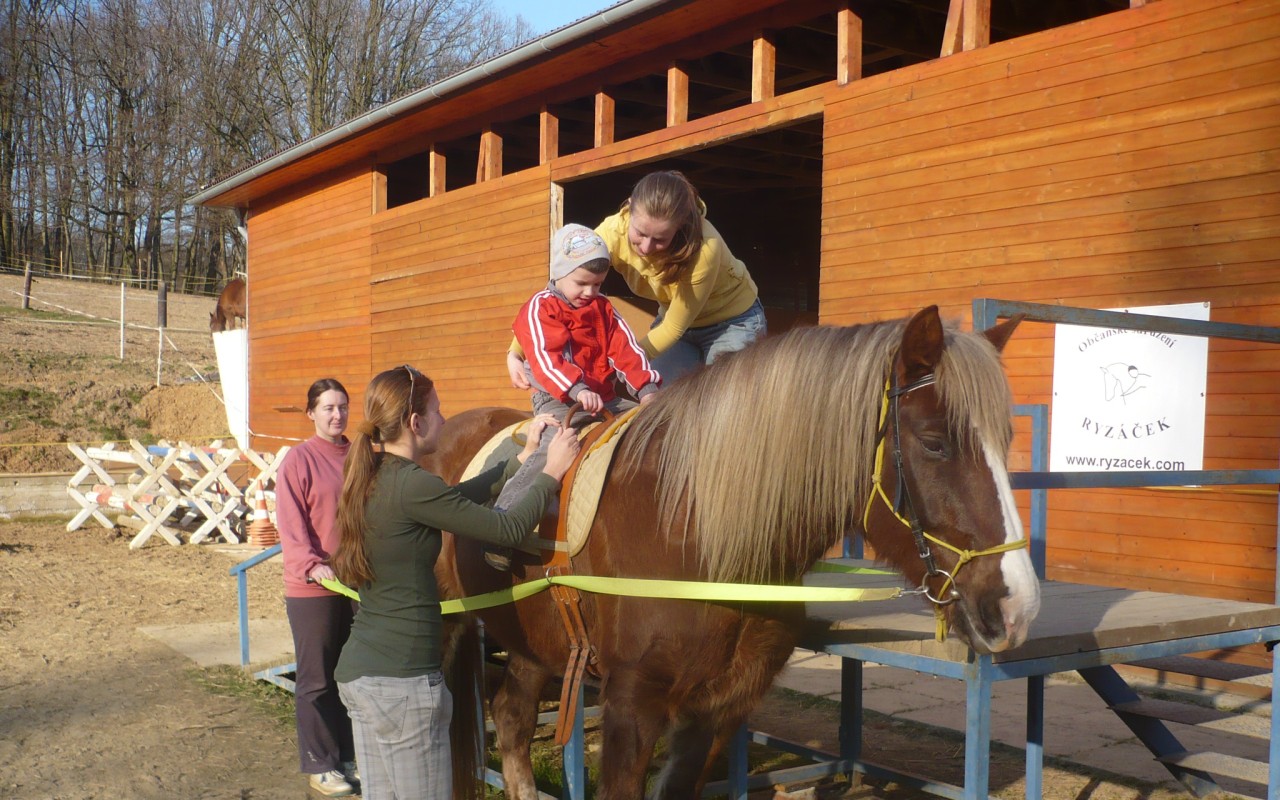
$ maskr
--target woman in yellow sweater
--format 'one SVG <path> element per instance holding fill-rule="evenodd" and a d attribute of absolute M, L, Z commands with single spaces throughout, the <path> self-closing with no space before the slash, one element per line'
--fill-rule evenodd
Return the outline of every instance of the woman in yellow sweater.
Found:
<path fill-rule="evenodd" d="M 705 216 L 706 208 L 692 184 L 678 171 L 651 172 L 639 181 L 618 212 L 603 220 L 595 229 L 609 247 L 613 269 L 622 275 L 635 295 L 658 302 L 659 311 L 647 336 L 639 342 L 666 383 L 727 353 L 741 349 L 766 333 L 765 317 L 756 286 L 742 261 L 736 258 Z M 524 361 L 518 350 L 513 348 L 506 359 L 513 386 L 529 389 Z"/>

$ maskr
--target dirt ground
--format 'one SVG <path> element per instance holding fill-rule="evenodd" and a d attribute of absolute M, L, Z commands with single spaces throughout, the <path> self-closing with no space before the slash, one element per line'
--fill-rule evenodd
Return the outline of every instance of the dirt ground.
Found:
<path fill-rule="evenodd" d="M 195 444 L 230 437 L 216 376 L 216 358 L 207 318 L 214 305 L 213 298 L 168 294 L 164 350 L 157 330 L 157 299 L 155 291 L 128 290 L 125 300 L 125 323 L 152 328 L 125 327 L 124 359 L 120 359 L 120 286 L 66 280 L 34 279 L 29 312 L 21 311 L 23 277 L 0 273 L 0 409 L 0 472 L 26 473 L 72 471 L 79 465 L 66 447 L 67 442 L 99 444 L 136 438 L 148 444 L 163 439 Z M 161 362 L 160 386 L 156 386 L 157 359 Z"/>
<path fill-rule="evenodd" d="M 298 771 L 294 732 L 241 698 L 218 696 L 202 686 L 195 663 L 138 630 L 139 626 L 236 620 L 236 588 L 228 570 L 235 560 L 202 546 L 173 547 L 158 541 L 134 552 L 127 549 L 128 538 L 93 526 L 69 534 L 58 522 L 9 522 L 0 526 L 0 693 L 0 797 L 25 799 L 232 798 L 257 800 L 306 797 Z M 279 560 L 250 571 L 250 605 L 253 616 L 284 617 Z"/>
<path fill-rule="evenodd" d="M 291 722 L 274 717 L 250 696 L 211 691 L 209 683 L 226 683 L 226 673 L 205 670 L 141 631 L 140 626 L 236 621 L 236 586 L 228 571 L 235 561 L 211 546 L 171 546 L 156 537 L 136 552 L 127 549 L 132 530 L 105 531 L 93 524 L 68 534 L 64 520 L 0 522 L 0 733 L 0 798 L 40 799 L 264 799 L 309 797 L 297 772 L 296 742 Z M 156 331 L 128 329 L 125 361 L 119 359 L 119 324 L 86 322 L 84 317 L 36 302 L 32 304 L 57 316 L 20 312 L 21 276 L 0 275 L 0 472 L 69 471 L 73 465 L 64 442 L 141 438 L 199 441 L 225 434 L 226 423 L 220 403 L 208 386 L 192 379 L 215 372 L 216 361 L 207 327 L 211 298 L 169 297 L 169 339 L 160 388 L 155 383 Z M 963 771 L 963 744 L 954 737 L 881 718 L 868 720 L 867 757 L 944 780 L 958 780 Z M 1160 800 L 1184 796 L 1061 763 L 1046 764 L 1045 797 L 1051 800 Z M 769 698 L 753 720 L 760 728 L 825 749 L 837 748 L 835 710 L 778 693 Z M 103 317 L 119 316 L 119 287 L 38 280 L 32 293 L 35 299 Z M 253 618 L 284 619 L 279 560 L 250 571 L 249 606 Z M 1022 798 L 1022 752 L 994 746 L 991 765 L 993 793 L 1002 798 Z M 911 800 L 925 795 L 896 787 L 850 789 L 847 784 L 825 784 L 816 796 Z M 126 298 L 126 321 L 154 325 L 155 294 L 131 291 Z"/>

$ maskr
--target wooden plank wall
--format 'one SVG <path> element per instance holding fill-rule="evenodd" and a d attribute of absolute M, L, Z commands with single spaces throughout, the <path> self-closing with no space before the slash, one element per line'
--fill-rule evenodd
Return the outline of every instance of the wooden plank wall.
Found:
<path fill-rule="evenodd" d="M 827 99 L 820 320 L 838 325 L 902 315 L 931 302 L 967 325 L 973 297 L 986 297 L 1101 308 L 1210 300 L 1214 321 L 1280 326 L 1280 1 L 1167 0 L 848 84 Z M 1255 494 L 1098 490 L 1050 493 L 1048 577 L 1062 580 L 1265 602 L 1273 601 L 1277 511 L 1275 486 Z M 1272 468 L 1280 455 L 1280 348 L 1214 340 L 1209 355 L 1205 468 Z M 1018 403 L 1050 403 L 1052 376 L 1052 327 L 1043 325 L 1022 328 L 1006 354 Z M 1015 468 L 1027 468 L 1026 426 L 1020 426 Z"/>
<path fill-rule="evenodd" d="M 403 363 L 412 363 L 436 381 L 445 415 L 485 405 L 505 405 L 522 409 L 529 407 L 528 395 L 511 388 L 503 358 L 511 337 L 511 323 L 523 303 L 546 284 L 550 217 L 550 179 L 547 167 L 538 167 L 412 203 L 378 215 L 372 225 L 372 356 L 374 372 Z"/>
<path fill-rule="evenodd" d="M 279 407 L 305 408 L 307 388 L 318 378 L 336 377 L 349 389 L 353 411 L 361 406 L 370 368 L 369 317 L 369 231 L 372 205 L 371 172 L 366 166 L 324 176 L 255 205 L 249 217 L 248 280 L 250 326 L 250 422 L 255 448 L 274 449 L 282 443 L 270 437 L 308 438 L 315 429 L 304 413 L 276 411 Z"/>

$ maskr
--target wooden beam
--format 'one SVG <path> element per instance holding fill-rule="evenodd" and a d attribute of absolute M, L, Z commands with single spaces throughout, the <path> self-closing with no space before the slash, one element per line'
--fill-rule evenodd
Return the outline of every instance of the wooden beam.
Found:
<path fill-rule="evenodd" d="M 387 176 L 385 166 L 378 164 L 374 164 L 371 173 L 372 179 L 371 183 L 372 193 L 372 213 L 377 214 L 387 209 Z"/>
<path fill-rule="evenodd" d="M 752 73 L 752 102 L 758 102 L 775 97 L 776 63 L 776 49 L 775 34 L 771 31 L 763 31 L 753 40 Z"/>
<path fill-rule="evenodd" d="M 487 124 L 481 133 L 476 176 L 476 182 L 479 183 L 498 178 L 502 176 L 502 137 Z"/>
<path fill-rule="evenodd" d="M 855 80 L 861 79 L 863 73 L 862 52 L 863 47 L 862 22 L 861 18 L 848 8 L 847 4 L 837 12 L 837 83 L 843 85 Z"/>
<path fill-rule="evenodd" d="M 821 118 L 825 107 L 825 87 L 815 85 L 757 104 L 750 104 L 692 120 L 678 129 L 663 128 L 630 138 L 603 149 L 569 154 L 562 157 L 552 166 L 551 179 L 562 183 L 578 177 L 646 163 L 679 155 L 768 131 L 791 126 L 801 121 Z"/>
<path fill-rule="evenodd" d="M 615 99 L 606 89 L 601 89 L 595 93 L 595 112 L 593 141 L 596 148 L 614 143 L 615 127 Z"/>
<path fill-rule="evenodd" d="M 940 57 L 947 57 L 958 51 L 961 45 L 961 19 L 963 14 L 964 0 L 950 0 L 944 30 L 940 53 Z"/>
<path fill-rule="evenodd" d="M 541 109 L 539 115 L 539 164 L 546 164 L 559 156 L 559 117 L 551 111 L 545 104 Z"/>
<path fill-rule="evenodd" d="M 557 230 L 564 225 L 564 201 L 565 191 L 562 185 L 553 182 L 550 186 L 550 191 L 549 196 L 550 202 L 548 239 Z"/>
<path fill-rule="evenodd" d="M 991 0 L 963 0 L 964 4 L 963 19 L 963 47 L 965 51 L 969 51 L 988 46 L 990 42 L 991 24 Z"/>
<path fill-rule="evenodd" d="M 679 64 L 673 64 L 667 69 L 666 127 L 687 123 L 689 104 L 689 73 Z"/>
<path fill-rule="evenodd" d="M 429 151 L 428 159 L 429 163 L 429 179 L 428 196 L 435 197 L 444 193 L 446 186 L 446 156 L 438 150 L 434 142 Z"/>

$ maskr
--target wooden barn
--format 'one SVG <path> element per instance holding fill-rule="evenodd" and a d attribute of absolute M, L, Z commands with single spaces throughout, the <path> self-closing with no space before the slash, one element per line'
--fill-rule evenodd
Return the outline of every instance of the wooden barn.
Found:
<path fill-rule="evenodd" d="M 950 0 L 629 0 L 348 122 L 203 189 L 195 201 L 242 210 L 248 230 L 250 426 L 257 435 L 306 436 L 312 428 L 299 409 L 314 378 L 337 376 L 350 388 L 356 418 L 367 379 L 386 367 L 412 362 L 437 380 L 447 414 L 480 405 L 527 406 L 527 397 L 510 387 L 502 360 L 515 311 L 545 281 L 548 232 L 564 220 L 593 225 L 617 208 L 637 178 L 654 168 L 682 169 L 703 193 L 711 219 L 755 276 L 774 332 L 793 324 L 849 324 L 904 315 L 932 302 L 967 326 L 974 297 L 1108 308 L 1208 301 L 1214 321 L 1280 326 L 1280 0 Z M 1048 576 L 1060 580 L 1265 602 L 1274 600 L 1278 500 L 1274 487 L 1250 490 L 1062 490 L 1049 493 Z M 1215 339 L 1209 346 L 1205 469 L 1273 469 L 1280 451 L 1280 351 L 1275 347 Z M 1050 403 L 1053 365 L 1053 326 L 1028 323 L 1006 352 L 1017 403 Z M 1026 425 L 1019 422 L 1014 469 L 1029 465 Z M 642 327 L 647 309 L 637 302 L 627 310 Z"/>

